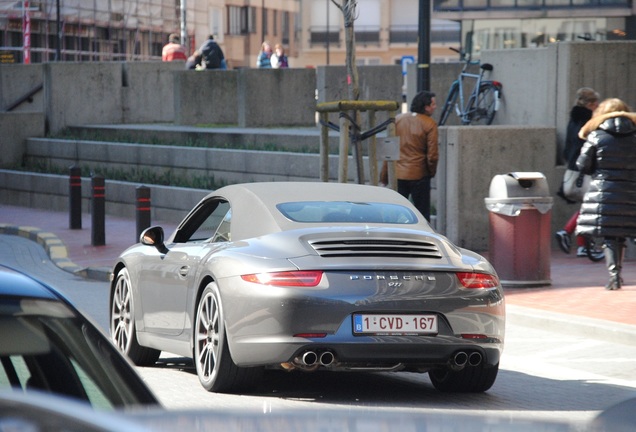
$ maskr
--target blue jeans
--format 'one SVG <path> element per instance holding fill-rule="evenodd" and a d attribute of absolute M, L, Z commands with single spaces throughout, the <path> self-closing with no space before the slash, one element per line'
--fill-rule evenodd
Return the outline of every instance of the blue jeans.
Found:
<path fill-rule="evenodd" d="M 398 179 L 398 193 L 407 198 L 410 196 L 414 205 L 426 219 L 426 220 L 430 222 L 430 192 L 431 176 L 426 176 L 418 180 L 402 180 Z"/>

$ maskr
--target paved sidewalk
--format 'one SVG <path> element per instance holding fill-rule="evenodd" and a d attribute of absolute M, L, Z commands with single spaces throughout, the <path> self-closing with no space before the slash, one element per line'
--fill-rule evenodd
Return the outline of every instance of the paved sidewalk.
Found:
<path fill-rule="evenodd" d="M 587 259 L 565 254 L 553 249 L 551 257 L 551 285 L 546 287 L 505 289 L 509 320 L 523 319 L 527 323 L 558 331 L 587 332 L 592 338 L 598 331 L 604 339 L 609 333 L 617 342 L 636 343 L 636 260 L 626 261 L 623 271 L 625 285 L 621 290 L 608 291 L 603 288 L 608 278 L 604 263 L 593 263 Z M 105 225 L 105 246 L 92 246 L 91 216 L 85 214 L 82 218 L 82 230 L 69 230 L 69 213 L 4 205 L 0 204 L 0 234 L 21 235 L 37 242 L 45 248 L 52 260 L 61 268 L 94 279 L 106 280 L 117 256 L 129 246 L 137 242 L 135 220 L 107 215 Z M 162 225 L 168 235 L 176 228 L 176 224 L 152 220 L 152 225 Z"/>

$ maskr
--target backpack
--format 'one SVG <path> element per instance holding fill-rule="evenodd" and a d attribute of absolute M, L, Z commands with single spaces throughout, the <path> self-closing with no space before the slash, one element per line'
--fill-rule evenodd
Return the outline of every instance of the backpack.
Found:
<path fill-rule="evenodd" d="M 220 48 L 216 43 L 212 41 L 208 41 L 202 49 L 202 57 L 205 62 L 206 69 L 217 69 L 221 68 L 223 57 Z"/>

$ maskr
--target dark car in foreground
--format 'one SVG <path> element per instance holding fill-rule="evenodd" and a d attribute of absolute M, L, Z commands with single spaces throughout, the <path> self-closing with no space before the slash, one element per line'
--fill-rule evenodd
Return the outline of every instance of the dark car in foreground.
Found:
<path fill-rule="evenodd" d="M 28 393 L 34 391 L 61 395 L 87 403 L 94 408 L 107 409 L 159 405 L 158 401 L 136 372 L 131 364 L 113 345 L 105 334 L 83 315 L 64 297 L 56 290 L 20 272 L 0 265 L 0 390 Z"/>
<path fill-rule="evenodd" d="M 388 188 L 351 184 L 329 183 L 268 182 L 226 186 L 208 195 L 190 212 L 167 240 L 161 227 L 150 227 L 141 234 L 140 242 L 122 253 L 114 266 L 110 297 L 110 330 L 114 343 L 138 365 L 153 365 L 162 351 L 193 358 L 201 384 L 209 391 L 232 392 L 256 385 L 264 369 L 354 371 L 406 371 L 428 373 L 434 386 L 441 391 L 484 392 L 492 386 L 497 376 L 504 340 L 505 309 L 503 291 L 494 268 L 480 255 L 456 246 L 435 231 L 408 200 Z"/>

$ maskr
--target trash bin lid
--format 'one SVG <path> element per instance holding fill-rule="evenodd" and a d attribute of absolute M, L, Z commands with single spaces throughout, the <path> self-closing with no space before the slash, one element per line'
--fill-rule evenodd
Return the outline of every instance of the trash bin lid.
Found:
<path fill-rule="evenodd" d="M 489 198 L 494 199 L 527 198 L 527 199 L 546 198 L 551 196 L 545 175 L 539 172 L 512 172 L 505 174 L 495 175 L 491 181 L 489 192 Z"/>

